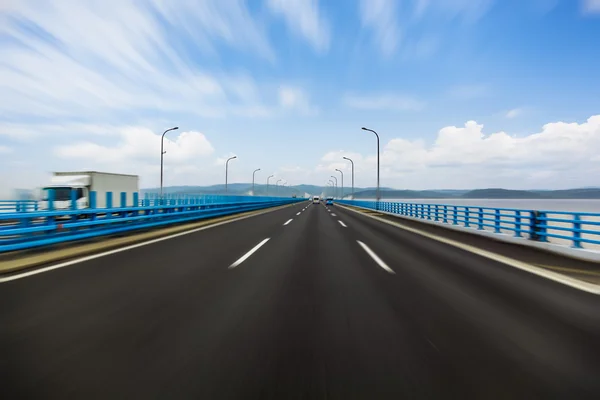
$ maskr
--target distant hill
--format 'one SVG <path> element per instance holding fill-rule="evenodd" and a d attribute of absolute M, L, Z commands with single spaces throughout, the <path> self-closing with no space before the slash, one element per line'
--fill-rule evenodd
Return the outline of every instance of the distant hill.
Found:
<path fill-rule="evenodd" d="M 443 193 L 425 190 L 424 191 L 402 190 L 380 190 L 380 197 L 383 199 L 437 199 L 453 197 L 447 194 Z M 364 191 L 355 192 L 355 199 L 372 199 L 376 197 L 376 190 L 362 190 Z"/>
<path fill-rule="evenodd" d="M 385 187 L 380 189 L 381 199 L 480 199 L 600 199 L 600 188 L 582 188 L 562 190 L 516 190 L 497 188 L 466 190 L 396 190 Z M 295 195 L 302 196 L 306 193 L 318 196 L 326 191 L 326 195 L 333 195 L 331 186 L 327 187 L 304 184 L 293 186 L 282 186 L 276 187 L 274 183 L 269 185 L 268 195 L 290 196 Z M 170 186 L 164 188 L 164 192 L 170 194 L 225 194 L 225 184 L 205 186 Z M 228 194 L 235 195 L 247 195 L 252 192 L 252 183 L 230 183 L 228 187 Z M 376 188 L 355 188 L 355 199 L 374 199 L 376 195 Z M 255 184 L 255 195 L 267 195 L 267 186 L 263 184 Z M 142 196 L 145 193 L 159 193 L 159 188 L 141 189 Z M 344 191 L 345 198 L 351 194 L 351 188 L 345 186 Z M 342 189 L 338 187 L 338 196 Z"/>
<path fill-rule="evenodd" d="M 511 190 L 496 188 L 491 188 L 489 189 L 479 189 L 470 191 L 460 196 L 460 198 L 475 199 L 540 199 L 545 197 L 543 196 L 548 192 L 544 192 L 544 195 L 540 192 L 527 191 L 521 190 Z"/>

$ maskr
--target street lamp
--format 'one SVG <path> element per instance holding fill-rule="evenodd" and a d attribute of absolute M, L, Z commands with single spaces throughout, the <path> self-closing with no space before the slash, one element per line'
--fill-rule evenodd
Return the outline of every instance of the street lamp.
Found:
<path fill-rule="evenodd" d="M 333 181 L 334 180 L 329 180 L 328 183 L 329 184 L 331 185 L 332 194 L 336 194 L 334 193 L 335 191 L 335 185 Z"/>
<path fill-rule="evenodd" d="M 337 194 L 338 183 L 337 185 L 338 180 L 337 182 L 337 177 L 336 177 L 332 175 L 331 177 L 335 179 L 335 186 L 334 197 L 336 197 L 338 193 Z"/>
<path fill-rule="evenodd" d="M 226 166 L 225 187 L 225 191 L 227 194 L 228 188 L 228 164 L 230 160 L 238 158 L 236 157 L 238 156 L 234 156 L 229 158 L 228 158 L 226 162 Z"/>
<path fill-rule="evenodd" d="M 255 174 L 256 172 L 262 170 L 259 168 L 255 170 L 254 170 L 253 174 L 252 183 L 252 194 L 254 197 L 255 193 Z"/>
<path fill-rule="evenodd" d="M 161 161 L 160 182 L 160 196 L 162 199 L 163 191 L 163 157 L 166 152 L 165 150 L 164 152 L 164 137 L 167 132 L 179 129 L 178 127 L 174 127 L 169 129 L 168 129 L 162 134 L 161 141 Z"/>
<path fill-rule="evenodd" d="M 279 191 L 278 186 L 279 182 L 283 180 L 284 179 L 279 179 L 276 183 L 276 195 L 279 195 Z"/>
<path fill-rule="evenodd" d="M 342 157 L 342 158 L 347 160 L 351 162 L 352 174 L 352 199 L 354 199 L 354 164 L 353 160 L 347 157 Z"/>
<path fill-rule="evenodd" d="M 340 172 L 341 176 L 341 187 L 342 185 L 341 191 L 341 195 L 340 199 L 343 199 L 344 195 L 344 177 L 343 173 L 340 169 L 336 169 L 336 171 Z"/>
<path fill-rule="evenodd" d="M 367 131 L 369 131 L 375 134 L 377 138 L 377 184 L 376 199 L 378 203 L 380 200 L 380 154 L 379 135 L 373 130 L 363 127 L 360 129 Z"/>
<path fill-rule="evenodd" d="M 274 177 L 274 175 L 270 175 L 267 179 L 267 186 L 266 191 L 267 197 L 269 194 L 269 182 L 270 178 Z"/>

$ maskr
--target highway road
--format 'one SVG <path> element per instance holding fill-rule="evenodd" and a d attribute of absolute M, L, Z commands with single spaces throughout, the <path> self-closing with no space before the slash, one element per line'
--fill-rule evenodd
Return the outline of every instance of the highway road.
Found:
<path fill-rule="evenodd" d="M 202 231 L 112 254 L 34 275 L 0 283 L 0 398 L 68 398 L 323 399 L 476 398 L 488 399 L 600 398 L 600 301 L 598 297 L 415 234 L 337 206 L 311 205 L 307 202 Z"/>

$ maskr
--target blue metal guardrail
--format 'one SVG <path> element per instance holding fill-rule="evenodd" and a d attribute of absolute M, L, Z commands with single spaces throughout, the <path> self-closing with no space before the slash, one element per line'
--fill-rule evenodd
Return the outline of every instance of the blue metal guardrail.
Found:
<path fill-rule="evenodd" d="M 90 194 L 90 208 L 77 209 L 74 194 L 72 197 L 71 208 L 67 210 L 53 210 L 52 193 L 49 200 L 49 210 L 24 212 L 0 213 L 0 253 L 50 245 L 59 243 L 127 232 L 233 214 L 303 201 L 303 199 L 280 197 L 226 196 L 173 196 L 161 198 L 149 196 L 140 201 L 136 192 L 128 205 L 126 193 L 120 193 L 120 206 L 113 206 L 113 193 L 106 193 L 106 208 L 96 208 L 96 192 Z"/>
<path fill-rule="evenodd" d="M 0 213 L 13 212 L 21 212 L 38 211 L 38 202 L 35 200 L 0 200 Z"/>
<path fill-rule="evenodd" d="M 516 237 L 521 237 L 540 242 L 559 241 L 569 241 L 574 248 L 584 248 L 583 244 L 600 245 L 600 213 L 593 213 L 531 210 L 450 205 L 444 204 L 427 204 L 346 200 L 338 200 L 339 203 L 415 218 L 481 230 L 487 230 L 499 234 L 511 233 Z"/>

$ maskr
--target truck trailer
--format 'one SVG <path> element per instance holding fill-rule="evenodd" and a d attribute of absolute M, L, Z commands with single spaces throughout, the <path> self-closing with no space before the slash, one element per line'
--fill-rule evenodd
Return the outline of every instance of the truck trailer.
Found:
<path fill-rule="evenodd" d="M 120 206 L 120 193 L 125 192 L 128 206 L 133 205 L 133 193 L 139 192 L 139 176 L 135 175 L 108 173 L 93 171 L 84 171 L 82 172 L 54 172 L 49 185 L 42 188 L 42 197 L 39 205 L 41 210 L 48 210 L 48 197 L 50 189 L 54 191 L 54 201 L 53 205 L 54 209 L 60 210 L 69 209 L 71 206 L 71 192 L 75 189 L 77 208 L 80 209 L 89 208 L 90 204 L 90 192 L 96 192 L 96 208 L 106 208 L 106 192 L 113 192 L 113 207 Z"/>

